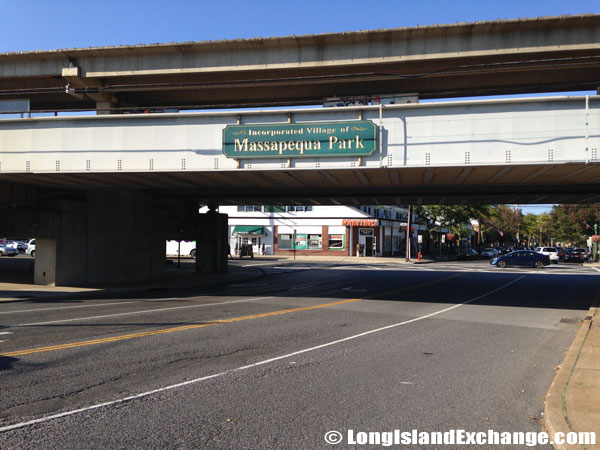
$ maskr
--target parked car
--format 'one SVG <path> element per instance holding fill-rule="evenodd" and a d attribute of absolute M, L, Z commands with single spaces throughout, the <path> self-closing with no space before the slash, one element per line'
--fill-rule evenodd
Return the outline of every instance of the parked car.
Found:
<path fill-rule="evenodd" d="M 26 254 L 30 255 L 33 257 L 35 257 L 35 239 L 31 239 L 28 243 L 28 246 L 26 250 Z"/>
<path fill-rule="evenodd" d="M 16 248 L 9 246 L 5 244 L 0 244 L 0 256 L 6 256 L 13 257 L 17 255 L 18 254 L 18 250 Z"/>
<path fill-rule="evenodd" d="M 559 260 L 559 256 L 558 251 L 556 247 L 537 247 L 535 251 L 543 255 L 549 256 L 550 261 L 555 264 L 557 264 Z"/>
<path fill-rule="evenodd" d="M 471 260 L 475 260 L 479 259 L 479 254 L 476 250 L 472 249 L 470 249 L 463 252 L 459 252 L 457 255 L 457 260 L 462 261 Z"/>
<path fill-rule="evenodd" d="M 23 252 L 25 252 L 27 248 L 27 244 L 25 242 L 14 240 L 10 240 L 6 242 L 6 246 L 15 248 L 19 252 L 25 253 Z"/>
<path fill-rule="evenodd" d="M 495 257 L 499 255 L 499 253 L 498 249 L 492 248 L 485 248 L 481 253 L 481 255 L 482 257 L 491 258 Z"/>
<path fill-rule="evenodd" d="M 589 253 L 588 249 L 580 248 L 578 248 L 574 250 L 581 252 L 584 258 L 584 262 L 586 262 L 588 261 L 590 256 L 590 251 Z"/>
<path fill-rule="evenodd" d="M 585 260 L 585 250 L 581 249 L 570 249 L 565 252 L 564 259 L 565 262 L 570 262 L 583 263 Z"/>
<path fill-rule="evenodd" d="M 542 268 L 550 264 L 550 255 L 544 255 L 540 253 L 528 250 L 517 250 L 504 255 L 495 257 L 490 260 L 490 264 L 502 268 L 513 266 L 529 267 Z"/>

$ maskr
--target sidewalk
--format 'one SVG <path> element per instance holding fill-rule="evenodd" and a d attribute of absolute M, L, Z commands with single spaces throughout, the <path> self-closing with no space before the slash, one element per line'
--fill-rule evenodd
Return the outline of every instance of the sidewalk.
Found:
<path fill-rule="evenodd" d="M 345 256 L 339 256 L 321 255 L 317 256 L 302 254 L 293 255 L 283 254 L 275 255 L 255 255 L 253 259 L 245 257 L 241 261 L 283 261 L 288 262 L 292 261 L 301 262 L 334 262 L 348 264 L 426 264 L 435 262 L 436 260 L 429 258 L 423 258 L 419 261 L 416 257 L 407 262 L 404 257 L 397 256 L 391 257 L 367 257 Z M 237 256 L 233 259 L 238 260 Z"/>
<path fill-rule="evenodd" d="M 565 360 L 560 366 L 546 398 L 545 407 L 545 424 L 552 440 L 556 433 L 581 432 L 596 432 L 596 445 L 554 445 L 558 449 L 600 449 L 600 309 L 599 305 L 600 293 L 599 289 L 589 313 L 566 354 Z"/>

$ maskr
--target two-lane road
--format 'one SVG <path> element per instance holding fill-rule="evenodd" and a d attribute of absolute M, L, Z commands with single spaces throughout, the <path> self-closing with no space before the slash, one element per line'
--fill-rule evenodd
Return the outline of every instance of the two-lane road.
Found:
<path fill-rule="evenodd" d="M 11 303 L 0 304 L 0 332 L 4 332 L 0 361 L 0 448 L 333 448 L 323 440 L 328 431 L 370 431 L 408 430 L 539 431 L 542 403 L 555 371 L 597 291 L 599 274 L 591 269 L 576 268 L 567 273 L 548 270 L 534 273 L 524 270 L 466 271 L 451 265 L 362 267 L 355 265 L 272 265 L 265 267 L 266 276 L 254 282 L 194 292 L 179 292 L 175 297 Z"/>

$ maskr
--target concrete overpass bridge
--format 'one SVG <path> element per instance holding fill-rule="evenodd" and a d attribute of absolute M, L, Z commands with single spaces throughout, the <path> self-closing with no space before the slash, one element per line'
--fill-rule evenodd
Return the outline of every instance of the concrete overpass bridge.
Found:
<path fill-rule="evenodd" d="M 495 21 L 315 35 L 80 49 L 45 50 L 0 54 L 0 100 L 28 99 L 33 111 L 80 109 L 120 112 L 149 108 L 167 108 L 190 109 L 241 106 L 277 106 L 299 104 L 322 104 L 324 97 L 377 96 L 384 94 L 417 93 L 421 99 L 540 92 L 594 90 L 598 88 L 600 65 L 600 15 L 583 15 Z"/>
<path fill-rule="evenodd" d="M 215 212 L 199 217 L 197 204 L 372 204 L 593 202 L 600 196 L 599 138 L 600 124 L 597 96 L 493 101 L 371 105 L 380 98 L 397 99 L 409 94 L 420 99 L 477 95 L 596 89 L 600 75 L 600 15 L 587 15 L 295 37 L 0 54 L 0 100 L 29 105 L 29 111 L 91 110 L 97 116 L 0 119 L 0 235 L 25 235 L 37 237 L 36 278 L 37 283 L 80 284 L 152 278 L 164 272 L 164 239 L 194 238 L 203 250 L 197 260 L 198 271 L 226 271 L 226 218 Z M 331 96 L 367 104 L 355 107 L 180 113 L 184 109 L 311 104 L 320 104 Z M 155 114 L 122 114 L 142 111 L 163 113 Z"/>
<path fill-rule="evenodd" d="M 257 111 L 130 115 L 112 115 L 0 120 L 0 215 L 3 235 L 27 234 L 38 238 L 36 280 L 41 283 L 86 283 L 158 276 L 164 268 L 164 241 L 167 237 L 195 239 L 205 251 L 197 260 L 199 270 L 226 270 L 226 216 L 214 213 L 198 217 L 198 204 L 373 204 L 594 202 L 600 199 L 600 100 L 595 96 L 354 107 Z"/>

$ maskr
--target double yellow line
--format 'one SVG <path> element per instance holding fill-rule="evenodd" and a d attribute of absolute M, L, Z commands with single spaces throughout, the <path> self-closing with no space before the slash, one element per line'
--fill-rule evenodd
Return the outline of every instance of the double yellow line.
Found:
<path fill-rule="evenodd" d="M 287 309 L 252 315 L 224 319 L 203 323 L 181 326 L 144 332 L 135 333 L 105 338 L 75 342 L 71 343 L 10 352 L 0 353 L 0 357 L 12 357 L 81 347 L 126 340 L 158 335 L 213 326 L 217 325 L 244 321 L 304 311 L 325 308 L 355 302 L 362 300 L 361 298 L 354 298 L 338 301 L 310 306 Z M 438 280 L 426 282 L 393 290 L 382 294 L 370 296 L 370 298 L 376 298 L 404 291 L 408 291 L 454 278 L 464 275 L 464 273 L 460 273 L 444 277 Z"/>
<path fill-rule="evenodd" d="M 87 346 L 113 342 L 144 337 L 171 333 L 217 325 L 237 322 L 304 311 L 334 306 L 359 301 L 359 297 L 340 301 L 310 306 L 281 310 L 258 314 L 218 320 L 205 323 L 189 325 L 144 332 L 123 335 L 106 338 L 76 342 L 71 343 L 10 352 L 0 353 L 0 356 L 9 357 L 28 355 L 32 354 Z"/>

